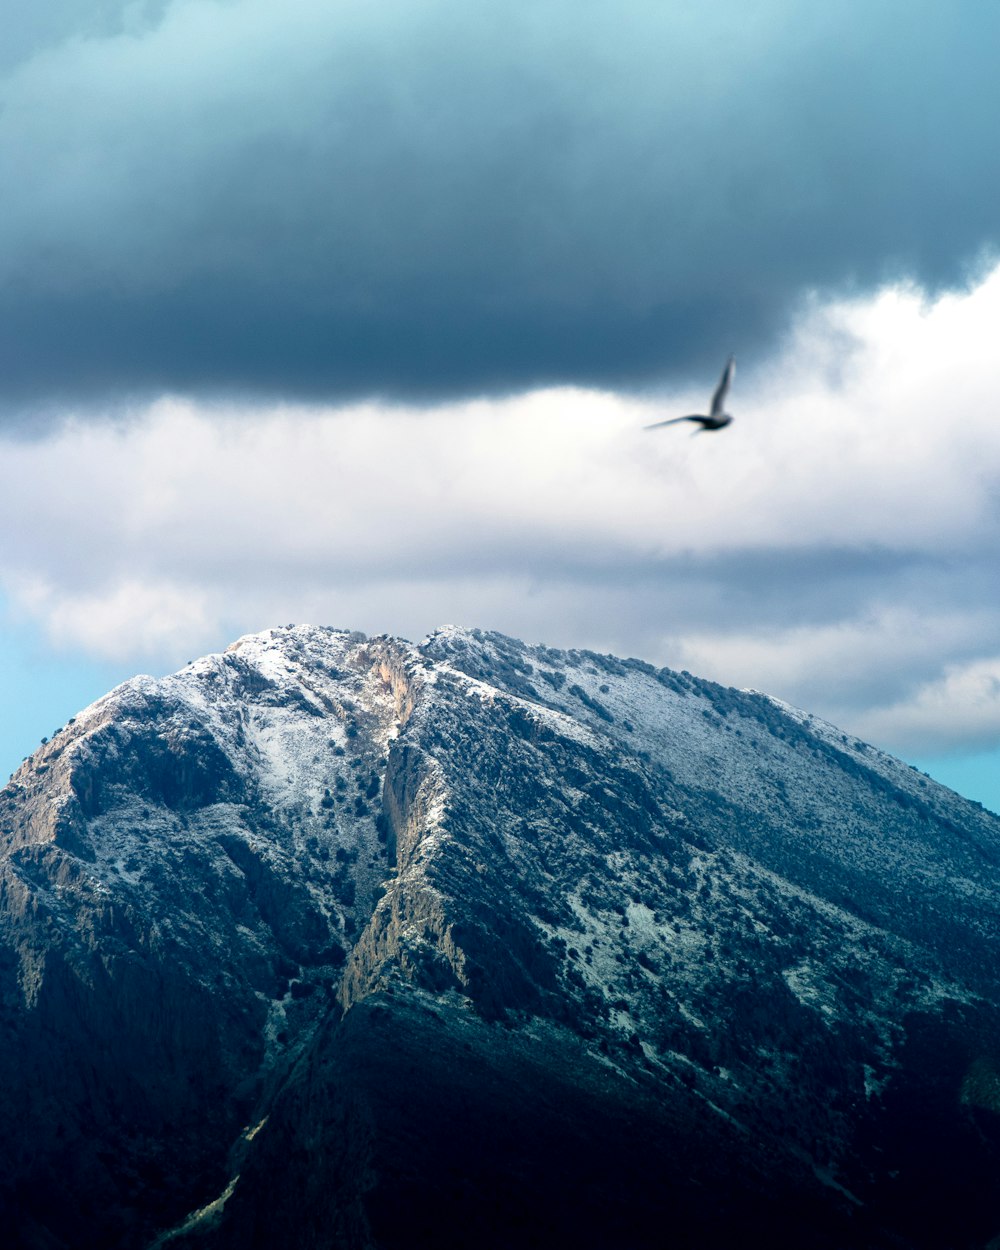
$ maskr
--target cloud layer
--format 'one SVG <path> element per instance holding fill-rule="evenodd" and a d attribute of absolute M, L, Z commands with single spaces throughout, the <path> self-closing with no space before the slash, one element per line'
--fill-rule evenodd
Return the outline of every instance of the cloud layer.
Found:
<path fill-rule="evenodd" d="M 914 288 L 889 287 L 872 297 L 815 306 L 775 357 L 738 373 L 731 400 L 736 422 L 720 435 L 689 434 L 686 426 L 647 432 L 641 426 L 667 413 L 703 410 L 721 359 L 695 389 L 650 397 L 569 387 L 418 409 L 369 403 L 344 407 L 207 405 L 167 398 L 137 410 L 129 422 L 70 422 L 46 440 L 7 439 L 0 455 L 0 588 L 22 621 L 34 621 L 56 646 L 165 668 L 253 629 L 301 619 L 415 637 L 448 620 L 499 628 L 531 640 L 631 654 L 782 696 L 898 752 L 987 749 L 1000 742 L 1000 606 L 996 594 L 995 552 L 1000 546 L 1000 427 L 995 418 L 995 326 L 1000 323 L 999 268 L 966 294 L 929 299 Z"/>
<path fill-rule="evenodd" d="M 917 21 L 906 3 L 806 5 L 790 0 L 691 7 L 640 0 L 518 0 L 502 5 L 469 5 L 466 0 L 217 0 L 167 0 L 149 4 L 13 6 L 0 71 L 0 182 L 6 189 L 0 232 L 0 410 L 22 427 L 71 402 L 78 410 L 162 394 L 266 396 L 309 403 L 380 394 L 411 402 L 569 384 L 619 388 L 698 375 L 731 348 L 742 357 L 774 344 L 809 289 L 868 288 L 904 272 L 931 286 L 960 282 L 982 250 L 997 245 L 1000 165 L 990 160 L 1000 93 L 994 62 L 1000 7 L 924 2 Z"/>

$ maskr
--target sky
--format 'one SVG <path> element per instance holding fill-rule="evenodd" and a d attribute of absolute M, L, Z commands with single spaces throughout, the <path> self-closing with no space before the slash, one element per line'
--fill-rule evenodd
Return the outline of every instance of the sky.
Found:
<path fill-rule="evenodd" d="M 136 671 L 163 673 L 252 631 L 301 620 L 417 639 L 444 622 L 498 629 L 530 641 L 631 655 L 779 696 L 887 749 L 995 810 L 1000 809 L 1000 351 L 1000 155 L 998 151 L 1000 7 L 991 0 L 680 1 L 673 0 L 152 0 L 7 0 L 0 18 L 0 770 L 3 775 L 75 711 Z M 729 353 L 738 359 L 726 431 L 642 427 L 667 416 L 704 411 Z"/>

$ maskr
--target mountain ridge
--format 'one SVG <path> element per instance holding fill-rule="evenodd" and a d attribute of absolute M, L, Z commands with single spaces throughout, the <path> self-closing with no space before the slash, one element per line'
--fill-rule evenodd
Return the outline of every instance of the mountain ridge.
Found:
<path fill-rule="evenodd" d="M 997 968 L 999 820 L 881 752 L 782 702 L 634 660 L 527 645 L 494 633 L 445 627 L 419 643 L 301 625 L 250 636 L 163 679 L 133 678 L 90 707 L 25 762 L 0 795 L 0 980 L 7 1045 L 0 1057 L 0 1123 L 23 1128 L 4 1160 L 4 1211 L 24 1246 L 284 1246 L 463 1245 L 471 1227 L 479 1244 L 600 1245 L 627 1228 L 631 1245 L 661 1245 L 664 1220 L 702 1245 L 728 1244 L 736 1227 L 766 1221 L 772 1245 L 981 1246 L 1000 1231 Z"/>

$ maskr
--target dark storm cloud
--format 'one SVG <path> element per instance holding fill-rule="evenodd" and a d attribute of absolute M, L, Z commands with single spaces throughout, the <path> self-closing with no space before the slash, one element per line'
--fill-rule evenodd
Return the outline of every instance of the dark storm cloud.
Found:
<path fill-rule="evenodd" d="M 48 19 L 5 16 L 21 59 L 2 80 L 0 179 L 7 190 L 0 231 L 0 401 L 9 415 L 168 390 L 335 399 L 369 393 L 421 400 L 567 381 L 629 387 L 716 367 L 721 351 L 765 351 L 808 288 L 870 285 L 906 273 L 931 286 L 963 281 L 978 253 L 997 244 L 1000 163 L 992 158 L 1000 93 L 993 57 L 1000 38 L 1000 7 L 988 2 L 895 3 L 667 5 L 636 0 L 472 4 L 455 0 L 267 4 L 261 0 L 55 7 Z"/>

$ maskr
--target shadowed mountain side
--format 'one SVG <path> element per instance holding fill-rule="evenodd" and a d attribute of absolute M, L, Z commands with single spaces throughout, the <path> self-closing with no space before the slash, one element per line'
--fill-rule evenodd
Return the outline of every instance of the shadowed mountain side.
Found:
<path fill-rule="evenodd" d="M 378 994 L 351 1010 L 339 1026 L 324 1033 L 277 1101 L 217 1230 L 179 1241 L 184 1250 L 205 1245 L 310 1249 L 330 1245 L 465 1248 L 577 1246 L 594 1250 L 616 1244 L 652 1250 L 665 1244 L 731 1245 L 734 1229 L 746 1221 L 768 1230 L 769 1245 L 835 1247 L 857 1242 L 859 1220 L 847 1199 L 835 1201 L 801 1159 L 770 1157 L 766 1146 L 751 1146 L 741 1128 L 706 1114 L 700 1099 L 682 1084 L 666 1091 L 653 1073 L 635 1065 L 628 1076 L 592 1054 L 578 1036 L 544 1025 L 517 1031 L 486 1023 L 455 1001 L 417 995 Z M 824 1229 L 812 1226 L 819 1207 L 827 1211 Z"/>

